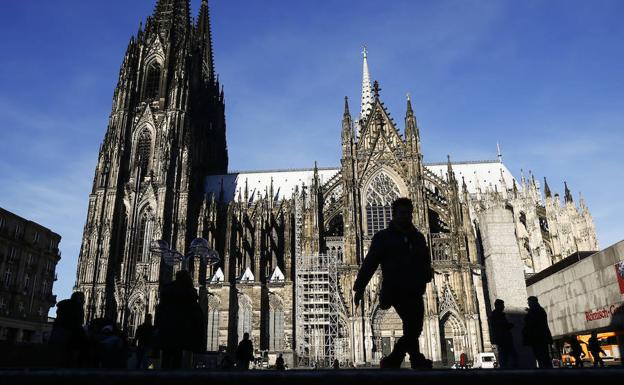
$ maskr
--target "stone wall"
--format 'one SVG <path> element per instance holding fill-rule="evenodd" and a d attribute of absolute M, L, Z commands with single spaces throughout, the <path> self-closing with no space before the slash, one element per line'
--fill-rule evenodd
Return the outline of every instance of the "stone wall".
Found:
<path fill-rule="evenodd" d="M 542 279 L 528 286 L 527 290 L 529 295 L 537 296 L 541 305 L 547 310 L 551 332 L 555 338 L 571 334 L 576 334 L 595 329 L 607 327 L 610 323 L 612 310 L 624 302 L 624 296 L 621 292 L 618 284 L 615 265 L 624 260 L 624 241 L 615 244 L 576 263 Z"/>

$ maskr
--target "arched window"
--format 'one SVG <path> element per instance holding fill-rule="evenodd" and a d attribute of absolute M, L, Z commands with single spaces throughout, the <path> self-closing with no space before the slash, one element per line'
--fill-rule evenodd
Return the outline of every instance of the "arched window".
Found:
<path fill-rule="evenodd" d="M 209 301 L 208 307 L 207 328 L 207 351 L 218 351 L 219 347 L 218 337 L 219 331 L 219 303 L 216 301 Z"/>
<path fill-rule="evenodd" d="M 399 198 L 400 194 L 399 190 L 395 182 L 385 173 L 379 173 L 373 179 L 366 192 L 367 235 L 372 236 L 379 231 L 387 227 L 392 218 L 391 205 L 393 201 Z"/>
<path fill-rule="evenodd" d="M 149 129 L 145 128 L 139 136 L 138 142 L 136 147 L 136 151 L 135 162 L 139 167 L 141 176 L 146 176 L 148 171 L 149 165 L 151 158 L 151 149 L 152 145 L 151 134 Z"/>
<path fill-rule="evenodd" d="M 328 237 L 329 236 L 343 236 L 344 232 L 344 227 L 343 218 L 341 214 L 335 216 L 330 220 L 327 232 Z"/>
<path fill-rule="evenodd" d="M 136 252 L 137 260 L 143 262 L 147 262 L 149 259 L 149 243 L 151 242 L 152 232 L 152 222 L 148 215 L 148 214 L 145 210 L 140 217 L 140 221 L 137 235 Z"/>
<path fill-rule="evenodd" d="M 284 327 L 284 314 L 283 307 L 276 300 L 274 304 L 273 302 L 270 307 L 269 318 L 269 351 L 279 351 L 283 349 Z"/>
<path fill-rule="evenodd" d="M 242 340 L 244 333 L 251 333 L 252 321 L 252 309 L 250 300 L 245 296 L 241 296 L 239 300 L 238 323 L 237 327 L 238 335 L 238 339 Z"/>
<path fill-rule="evenodd" d="M 145 79 L 145 84 L 144 99 L 148 100 L 155 99 L 159 98 L 159 90 L 161 74 L 161 68 L 159 63 L 154 62 L 149 65 Z"/>

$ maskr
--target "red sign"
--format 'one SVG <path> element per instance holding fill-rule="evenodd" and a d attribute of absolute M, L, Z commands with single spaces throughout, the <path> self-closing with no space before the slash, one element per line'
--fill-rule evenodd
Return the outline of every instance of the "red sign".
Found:
<path fill-rule="evenodd" d="M 607 318 L 610 318 L 613 314 L 617 307 L 617 305 L 612 305 L 593 311 L 586 311 L 585 313 L 586 321 L 595 321 Z"/>
<path fill-rule="evenodd" d="M 620 262 L 614 265 L 618 282 L 621 295 L 622 294 L 624 294 L 624 261 L 620 261 Z"/>

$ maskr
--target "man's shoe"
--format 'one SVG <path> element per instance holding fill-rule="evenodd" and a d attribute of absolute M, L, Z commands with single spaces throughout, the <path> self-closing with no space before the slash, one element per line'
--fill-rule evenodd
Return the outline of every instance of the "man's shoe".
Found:
<path fill-rule="evenodd" d="M 380 359 L 380 368 L 383 369 L 398 369 L 400 368 L 403 361 L 403 358 L 398 359 L 400 358 L 391 354 Z"/>
<path fill-rule="evenodd" d="M 415 357 L 410 357 L 411 368 L 414 369 L 432 369 L 433 367 L 433 362 L 430 360 L 426 358 L 420 353 Z"/>

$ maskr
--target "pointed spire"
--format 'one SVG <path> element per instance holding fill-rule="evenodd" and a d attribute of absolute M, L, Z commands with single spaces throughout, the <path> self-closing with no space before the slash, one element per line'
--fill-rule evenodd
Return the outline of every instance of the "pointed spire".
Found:
<path fill-rule="evenodd" d="M 547 198 L 551 198 L 552 196 L 550 188 L 547 182 L 547 180 L 545 176 L 544 178 L 544 189 L 545 197 Z"/>
<path fill-rule="evenodd" d="M 367 56 L 367 49 L 365 45 L 362 52 L 363 56 L 363 66 L 362 85 L 361 106 L 360 119 L 365 119 L 369 112 L 372 107 L 373 100 L 368 63 Z"/>
<path fill-rule="evenodd" d="M 407 102 L 407 115 L 409 116 L 413 116 L 413 111 L 410 94 L 408 93 L 406 94 Z"/>
<path fill-rule="evenodd" d="M 583 211 L 587 211 L 587 206 L 584 198 L 581 192 L 579 190 L 579 205 L 582 210 Z"/>
<path fill-rule="evenodd" d="M 497 156 L 499 163 L 502 163 L 503 161 L 502 155 L 499 143 L 497 141 Z"/>
<path fill-rule="evenodd" d="M 447 176 L 449 183 L 451 183 L 453 188 L 455 187 L 456 183 L 455 175 L 453 169 L 451 161 L 450 155 L 447 155 Z"/>
<path fill-rule="evenodd" d="M 503 167 L 501 167 L 500 170 L 500 179 L 501 185 L 503 189 L 503 191 L 507 192 L 507 184 L 505 179 Z"/>
<path fill-rule="evenodd" d="M 564 181 L 565 193 L 565 202 L 568 203 L 573 203 L 573 198 L 571 192 L 568 187 L 567 182 Z"/>
<path fill-rule="evenodd" d="M 345 95 L 344 104 L 344 114 L 343 114 L 346 118 L 346 116 L 350 116 L 348 101 L 348 97 L 346 96 Z"/>
<path fill-rule="evenodd" d="M 245 202 L 249 202 L 249 195 L 248 182 L 248 178 L 245 178 L 245 183 L 244 196 Z"/>
<path fill-rule="evenodd" d="M 198 43 L 201 50 L 202 50 L 206 74 L 210 81 L 214 81 L 214 60 L 212 42 L 212 38 L 210 20 L 210 12 L 208 2 L 208 0 L 202 0 L 199 13 L 197 25 L 198 39 Z"/>

